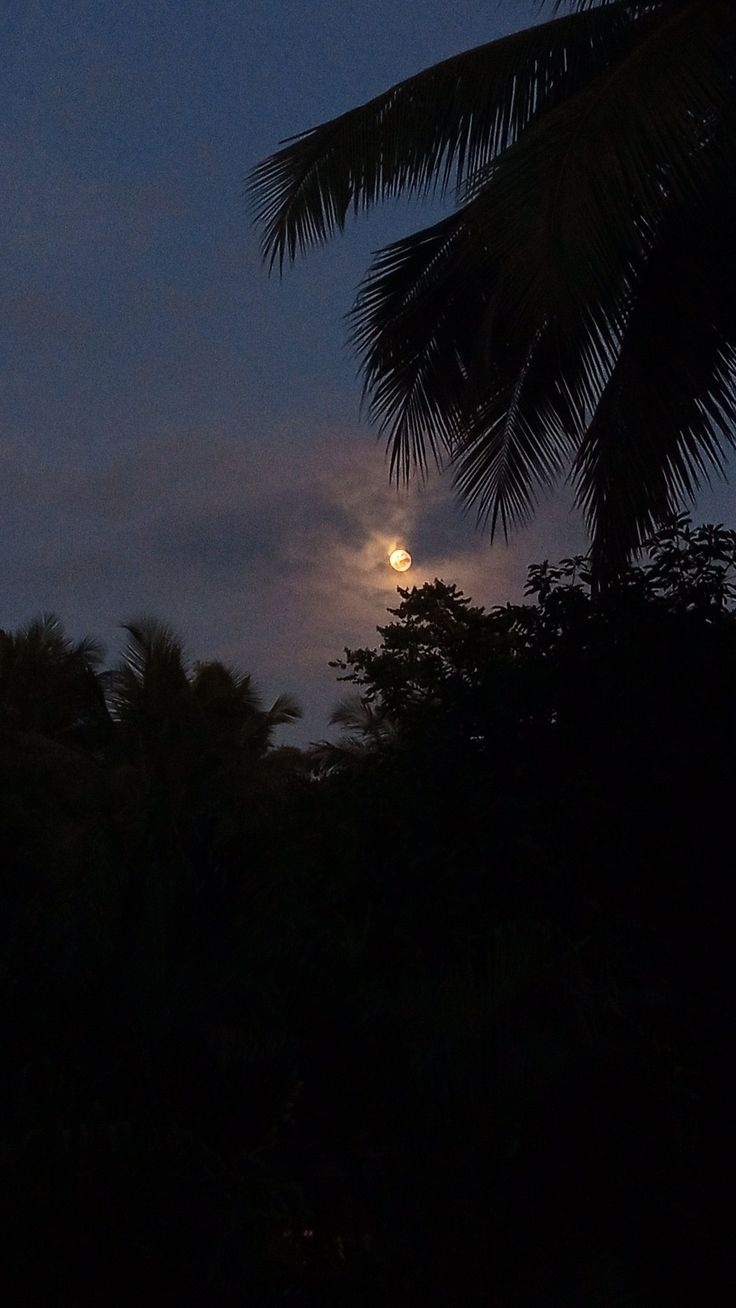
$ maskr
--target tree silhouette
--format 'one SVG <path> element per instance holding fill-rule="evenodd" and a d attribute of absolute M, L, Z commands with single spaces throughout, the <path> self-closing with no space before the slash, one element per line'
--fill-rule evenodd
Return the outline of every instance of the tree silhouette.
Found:
<path fill-rule="evenodd" d="M 736 92 L 732 73 L 736 28 L 733 6 L 723 0 L 570 0 L 564 15 L 446 60 L 292 141 L 253 170 L 252 185 L 265 256 L 280 265 L 344 228 L 348 215 L 400 194 L 454 193 L 458 203 L 451 216 L 378 252 L 353 312 L 352 340 L 361 355 L 371 414 L 388 437 L 394 473 L 424 470 L 430 459 L 451 461 L 459 493 L 493 529 L 524 521 L 533 512 L 537 491 L 569 468 L 593 537 L 596 569 L 614 569 L 697 490 L 732 441 L 734 417 L 734 260 Z"/>
<path fill-rule="evenodd" d="M 359 771 L 338 757 L 331 779 L 347 869 L 363 868 L 354 910 L 365 921 L 361 1040 L 365 1057 L 354 1054 L 377 1114 L 384 1180 L 375 1199 L 385 1275 L 396 1277 L 397 1301 L 449 1302 L 462 1284 L 464 1301 L 510 1303 L 681 1302 L 732 1273 L 717 1194 L 717 1162 L 701 1132 L 726 1140 L 724 1017 L 733 988 L 720 919 L 734 898 L 719 847 L 728 829 L 729 778 L 736 739 L 736 703 L 731 672 L 736 646 L 734 533 L 679 520 L 651 540 L 641 566 L 629 570 L 606 596 L 591 595 L 588 560 L 571 559 L 530 569 L 528 603 L 483 611 L 442 581 L 404 590 L 376 650 L 347 651 L 341 668 L 376 717 L 390 701 L 395 732 L 390 745 L 363 733 L 374 764 Z"/>
<path fill-rule="evenodd" d="M 248 676 L 214 661 L 187 666 L 181 642 L 166 625 L 147 617 L 126 625 L 130 640 L 120 664 L 111 675 L 109 693 L 111 709 L 118 726 L 118 747 L 124 773 L 143 800 L 144 808 L 175 845 L 181 836 L 186 843 L 191 837 L 192 825 L 204 820 L 220 790 L 228 788 L 236 804 L 254 780 L 254 767 L 266 757 L 276 727 L 299 719 L 300 709 L 289 695 L 280 696 L 268 710 L 263 708 Z M 144 820 L 144 829 L 151 830 L 148 818 Z"/>
<path fill-rule="evenodd" d="M 254 1154 L 280 1131 L 296 1079 L 281 1046 L 289 1047 L 289 1026 L 281 1020 L 268 970 L 268 951 L 279 953 L 278 907 L 263 903 L 270 878 L 276 902 L 280 885 L 273 846 L 277 823 L 284 834 L 295 761 L 268 767 L 272 731 L 299 714 L 286 695 L 264 710 L 247 677 L 214 662 L 188 667 L 180 640 L 162 624 L 146 618 L 129 626 L 130 644 L 118 667 L 93 684 L 92 703 L 110 706 L 107 737 L 91 751 L 79 747 L 77 682 L 96 662 L 93 646 L 67 643 L 58 623 L 43 620 L 2 639 L 3 730 L 0 734 L 0 821 L 3 837 L 0 1015 L 6 1036 L 0 1081 L 7 1110 L 0 1133 L 6 1175 L 14 1181 L 0 1193 L 4 1286 L 9 1302 L 49 1300 L 73 1308 L 99 1298 L 122 1306 L 144 1286 L 156 1300 L 226 1302 L 229 1282 L 257 1295 L 261 1278 L 279 1276 L 284 1215 L 278 1176 Z"/>
<path fill-rule="evenodd" d="M 256 755 L 263 754 L 270 745 L 273 731 L 277 726 L 294 722 L 301 716 L 301 710 L 289 695 L 280 695 L 268 711 L 262 708 L 249 676 L 229 668 L 217 661 L 196 663 L 191 670 L 186 666 L 181 642 L 167 626 L 153 619 L 144 618 L 126 625 L 130 639 L 124 655 L 111 680 L 111 699 L 116 719 L 129 731 L 137 734 L 143 746 L 152 748 L 173 730 L 188 731 L 213 744 L 228 741 L 234 746 L 248 749 Z"/>
<path fill-rule="evenodd" d="M 330 714 L 330 725 L 341 727 L 341 736 L 337 742 L 325 740 L 313 746 L 309 754 L 318 774 L 325 775 L 347 769 L 361 770 L 378 753 L 390 749 L 397 740 L 396 726 L 384 705 L 374 705 L 369 698 L 356 695 L 344 698 Z"/>
<path fill-rule="evenodd" d="M 177 636 L 151 619 L 129 624 L 130 647 L 104 684 L 110 711 L 107 739 L 72 743 L 4 722 L 0 734 L 0 1020 L 3 1029 L 0 1240 L 5 1300 L 80 1308 L 137 1301 L 226 1308 L 242 1303 L 445 1308 L 450 1303 L 517 1308 L 712 1303 L 733 1278 L 729 1208 L 720 1202 L 719 1171 L 732 1143 L 733 886 L 728 855 L 736 731 L 736 532 L 672 520 L 603 594 L 592 590 L 586 557 L 530 568 L 527 602 L 485 610 L 444 581 L 402 590 L 375 649 L 347 650 L 337 669 L 356 693 L 334 716 L 345 738 L 312 754 L 272 745 L 273 726 L 296 713 L 288 699 L 264 710 L 248 677 L 213 661 L 189 666 Z M 4 681 L 6 706 L 45 700 L 48 650 L 20 680 Z M 66 739 L 68 683 L 60 677 L 58 712 L 47 699 L 41 720 Z"/>
<path fill-rule="evenodd" d="M 5 728 L 44 736 L 67 744 L 98 745 L 105 740 L 110 725 L 102 688 L 95 674 L 102 657 L 102 647 L 88 638 L 73 642 L 65 634 L 60 620 L 54 614 L 44 614 L 14 632 L 0 630 L 0 725 Z"/>
<path fill-rule="evenodd" d="M 593 590 L 590 558 L 582 556 L 531 566 L 525 593 L 534 603 L 500 605 L 486 613 L 455 587 L 437 579 L 420 587 L 398 588 L 400 604 L 389 612 L 394 621 L 377 629 L 382 642 L 378 648 L 348 649 L 331 665 L 360 690 L 349 725 L 362 730 L 364 745 L 381 750 L 382 738 L 369 727 L 387 713 L 393 724 L 392 742 L 428 737 L 443 729 L 482 753 L 504 731 L 507 745 L 513 733 L 551 730 L 558 738 L 577 712 L 581 736 L 590 735 L 594 724 L 609 720 L 619 709 L 634 721 L 639 713 L 651 713 L 659 697 L 673 693 L 672 669 L 712 660 L 708 691 L 713 713 L 719 713 L 714 676 L 725 677 L 733 637 L 736 594 L 736 533 L 713 524 L 695 528 L 684 514 L 670 522 L 645 543 L 642 562 L 622 571 L 614 588 L 602 596 Z M 590 699 L 596 686 L 602 696 L 587 720 Z M 681 705 L 682 722 L 689 706 Z"/>

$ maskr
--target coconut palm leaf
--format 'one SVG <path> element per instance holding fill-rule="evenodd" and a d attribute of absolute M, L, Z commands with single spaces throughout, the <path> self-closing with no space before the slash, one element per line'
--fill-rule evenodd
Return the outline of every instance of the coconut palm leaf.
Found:
<path fill-rule="evenodd" d="M 406 478 L 412 468 L 426 469 L 428 448 L 437 462 L 447 453 L 457 464 L 456 482 L 465 501 L 478 504 L 479 517 L 508 525 L 525 517 L 533 504 L 533 484 L 547 484 L 558 475 L 571 451 L 570 434 L 583 428 L 570 400 L 574 390 L 578 405 L 594 403 L 589 377 L 598 375 L 601 365 L 592 348 L 564 351 L 552 326 L 531 324 L 527 339 L 513 334 L 514 305 L 503 303 L 503 269 L 480 238 L 472 203 L 453 217 L 388 248 L 376 259 L 355 308 L 353 340 L 363 354 L 370 411 L 388 437 L 393 472 Z M 559 371 L 564 356 L 564 384 L 550 385 L 550 379 Z"/>
<path fill-rule="evenodd" d="M 130 726 L 143 727 L 157 721 L 178 719 L 184 706 L 190 699 L 189 679 L 181 642 L 171 629 L 154 618 L 145 616 L 123 625 L 130 638 L 113 678 L 110 698 L 113 715 Z"/>
<path fill-rule="evenodd" d="M 318 775 L 326 776 L 338 772 L 364 768 L 384 752 L 397 746 L 399 738 L 398 726 L 382 704 L 371 702 L 361 695 L 351 695 L 343 698 L 336 706 L 330 716 L 330 725 L 342 727 L 342 732 L 338 742 L 323 740 L 312 745 L 310 752 L 311 761 Z"/>
<path fill-rule="evenodd" d="M 123 624 L 123 630 L 128 632 L 130 639 L 124 653 L 124 661 L 137 676 L 144 677 L 156 663 L 175 673 L 178 680 L 186 676 L 182 644 L 171 628 L 157 619 L 144 616 L 136 620 Z"/>
<path fill-rule="evenodd" d="M 362 357 L 369 412 L 388 439 L 393 474 L 425 473 L 429 460 L 454 462 L 458 492 L 494 530 L 526 519 L 539 491 L 570 463 L 600 560 L 636 548 L 645 533 L 695 491 L 711 465 L 718 465 L 731 418 L 734 335 L 727 304 L 706 294 L 719 263 L 731 270 L 729 231 L 696 234 L 689 249 L 672 236 L 698 212 L 719 211 L 736 167 L 736 12 L 728 0 L 551 0 L 551 9 L 570 13 L 446 61 L 293 141 L 255 170 L 252 180 L 266 255 L 281 263 L 344 227 L 348 212 L 398 194 L 458 187 L 459 207 L 450 217 L 379 252 L 358 297 L 353 317 L 352 340 Z M 678 376 L 658 417 L 667 357 L 677 361 Z M 708 268 L 702 268 L 698 242 L 719 240 Z M 646 335 L 656 324 L 659 358 L 652 364 Z"/>
<path fill-rule="evenodd" d="M 280 694 L 265 715 L 270 728 L 280 725 L 289 724 L 299 720 L 303 715 L 302 709 L 294 698 L 287 693 Z"/>
<path fill-rule="evenodd" d="M 250 180 L 257 220 L 263 227 L 263 256 L 280 264 L 344 228 L 347 215 L 403 192 L 421 194 L 463 183 L 520 136 L 531 122 L 584 86 L 633 46 L 640 25 L 650 24 L 658 5 L 619 0 L 612 5 L 560 17 L 453 57 L 393 87 L 373 100 L 295 138 L 253 170 Z"/>
<path fill-rule="evenodd" d="M 380 252 L 363 285 L 353 313 L 352 341 L 364 358 L 365 391 L 371 416 L 388 437 L 392 472 L 407 479 L 413 467 L 425 472 L 428 450 L 439 465 L 444 453 L 451 451 L 467 389 L 469 359 L 474 355 L 476 336 L 492 286 L 492 274 L 462 212 Z"/>
<path fill-rule="evenodd" d="M 102 658 L 103 647 L 88 637 L 75 641 L 67 637 L 60 619 L 54 614 L 44 613 L 13 632 L 0 630 L 0 722 L 13 728 L 37 733 L 81 745 L 98 747 L 106 737 L 110 722 L 105 705 L 102 684 L 96 670 Z"/>
<path fill-rule="evenodd" d="M 730 14 L 722 4 L 679 4 L 621 61 L 532 125 L 519 142 L 469 188 L 480 197 L 475 217 L 494 255 L 503 261 L 509 298 L 514 297 L 520 321 L 535 322 L 543 311 L 565 312 L 573 322 L 582 308 L 594 313 L 600 299 L 600 328 L 607 331 L 611 291 L 617 294 L 622 275 L 635 273 L 655 241 L 659 223 L 675 202 L 688 203 L 721 178 L 718 149 L 705 147 L 714 117 L 719 119 L 733 100 L 733 82 L 729 57 L 735 40 Z"/>
<path fill-rule="evenodd" d="M 191 680 L 191 687 L 195 699 L 206 716 L 214 719 L 221 718 L 225 720 L 248 718 L 260 713 L 260 701 L 249 674 L 245 674 L 218 661 L 195 663 Z"/>
<path fill-rule="evenodd" d="M 608 371 L 619 346 L 632 286 L 644 268 L 665 216 L 675 207 L 691 204 L 723 179 L 724 155 L 730 167 L 733 153 L 717 138 L 705 144 L 713 112 L 722 115 L 733 98 L 733 83 L 726 59 L 720 57 L 730 30 L 718 5 L 704 17 L 702 7 L 691 4 L 677 9 L 670 21 L 647 35 L 623 63 L 539 121 L 471 189 L 476 199 L 465 211 L 489 257 L 497 263 L 499 274 L 491 324 L 495 331 L 486 348 L 487 358 L 495 357 L 501 321 L 504 339 L 517 339 L 523 361 L 546 323 L 554 325 L 560 336 L 561 355 L 587 352 L 596 373 Z M 565 344 L 572 332 L 573 348 Z"/>
<path fill-rule="evenodd" d="M 731 76 L 721 54 L 727 32 L 722 6 L 712 6 L 706 16 L 694 4 L 678 6 L 666 22 L 647 34 L 627 60 L 533 123 L 524 136 L 467 188 L 469 202 L 448 219 L 379 253 L 354 310 L 353 340 L 363 356 L 370 412 L 389 437 L 392 472 L 425 471 L 428 450 L 437 462 L 448 448 L 458 463 L 456 483 L 464 500 L 478 505 L 480 519 L 506 528 L 527 518 L 534 504 L 534 485 L 548 484 L 559 474 L 601 398 L 618 353 L 636 287 L 666 216 L 716 186 L 728 152 L 709 126 L 716 106 L 721 114 L 732 92 Z"/>
<path fill-rule="evenodd" d="M 104 654 L 104 647 L 93 638 L 85 637 L 73 642 L 66 636 L 61 619 L 54 613 L 46 612 L 28 621 L 10 639 L 18 651 L 25 651 L 28 655 L 44 653 L 48 657 L 58 662 L 77 659 L 82 661 L 90 667 L 98 666 Z"/>
<path fill-rule="evenodd" d="M 465 424 L 454 455 L 455 476 L 454 483 L 463 501 L 476 509 L 478 523 L 489 523 L 492 534 L 499 525 L 507 537 L 511 527 L 529 520 L 537 501 L 539 489 L 553 485 L 561 473 L 573 448 L 569 426 L 564 417 L 571 411 L 563 390 L 550 390 L 547 364 L 555 349 L 555 340 L 548 329 L 518 367 L 516 381 L 510 384 L 501 378 Z"/>
<path fill-rule="evenodd" d="M 704 203 L 699 210 L 676 214 L 663 232 L 637 288 L 620 354 L 577 456 L 574 473 L 578 488 L 578 500 L 594 528 L 599 567 L 604 570 L 639 548 L 658 523 L 675 514 L 683 499 L 691 499 L 713 470 L 722 471 L 724 455 L 736 433 L 736 300 L 736 257 L 732 237 L 736 221 L 736 191 L 732 180 L 722 187 L 720 207 Z"/>

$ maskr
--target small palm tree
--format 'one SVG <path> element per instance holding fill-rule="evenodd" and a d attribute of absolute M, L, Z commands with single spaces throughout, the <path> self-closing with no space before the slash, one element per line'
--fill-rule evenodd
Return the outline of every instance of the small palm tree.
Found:
<path fill-rule="evenodd" d="M 116 730 L 116 785 L 118 820 L 125 840 L 148 874 L 131 893 L 136 912 L 148 912 L 157 941 L 157 966 L 165 967 L 166 936 L 180 911 L 184 889 L 192 893 L 221 871 L 222 850 L 237 847 L 241 854 L 247 843 L 246 828 L 258 818 L 270 796 L 270 754 L 274 727 L 298 719 L 300 711 L 289 697 L 283 695 L 268 709 L 263 708 L 248 676 L 217 662 L 188 664 L 181 640 L 167 625 L 146 616 L 124 625 L 130 639 L 117 668 L 110 674 L 108 696 Z"/>
<path fill-rule="evenodd" d="M 280 265 L 344 228 L 348 215 L 400 194 L 454 193 L 458 203 L 449 217 L 378 252 L 354 307 L 352 338 L 362 358 L 371 414 L 388 437 L 394 474 L 424 471 L 430 458 L 452 464 L 459 494 L 492 529 L 522 522 L 533 513 L 537 492 L 568 468 L 592 534 L 597 567 L 617 566 L 722 463 L 736 417 L 734 386 L 736 306 L 736 5 L 722 0 L 549 0 L 563 15 L 446 60 L 360 106 L 295 138 L 253 170 L 252 183 L 266 258 Z"/>
<path fill-rule="evenodd" d="M 292 697 L 287 694 L 280 695 L 268 710 L 262 708 L 250 676 L 229 668 L 219 661 L 195 664 L 191 685 L 193 696 L 214 735 L 219 734 L 241 748 L 245 747 L 260 756 L 270 747 L 275 727 L 293 723 L 301 717 L 301 710 Z"/>
<path fill-rule="evenodd" d="M 382 705 L 361 695 L 354 695 L 343 698 L 330 715 L 330 725 L 339 726 L 342 730 L 338 742 L 322 741 L 312 747 L 311 758 L 318 775 L 324 776 L 339 772 L 360 770 L 374 760 L 397 746 L 399 738 L 398 726 Z"/>
<path fill-rule="evenodd" d="M 180 639 L 164 623 L 145 617 L 125 625 L 130 638 L 121 662 L 110 678 L 110 703 L 130 756 L 136 756 L 149 775 L 179 779 L 181 784 L 207 760 L 208 769 L 225 767 L 246 756 L 253 760 L 261 758 L 271 746 L 273 731 L 278 726 L 296 721 L 302 712 L 289 695 L 281 695 L 268 710 L 263 708 L 248 676 L 215 661 L 187 665 Z"/>
<path fill-rule="evenodd" d="M 7 728 L 49 737 L 71 745 L 78 744 L 96 747 L 106 738 L 111 726 L 97 670 L 103 650 L 96 642 L 87 638 L 76 641 L 68 639 L 58 616 L 47 613 L 30 621 L 15 632 L 0 630 L 0 723 Z"/>

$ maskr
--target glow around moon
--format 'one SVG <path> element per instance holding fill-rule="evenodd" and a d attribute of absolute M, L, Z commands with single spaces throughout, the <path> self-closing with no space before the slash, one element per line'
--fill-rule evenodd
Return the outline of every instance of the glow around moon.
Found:
<path fill-rule="evenodd" d="M 399 548 L 392 551 L 389 556 L 389 562 L 391 567 L 398 572 L 406 572 L 412 565 L 412 558 L 409 552 L 403 548 Z"/>

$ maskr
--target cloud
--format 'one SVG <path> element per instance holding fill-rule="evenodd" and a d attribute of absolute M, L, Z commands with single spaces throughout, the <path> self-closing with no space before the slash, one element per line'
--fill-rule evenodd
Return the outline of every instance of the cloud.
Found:
<path fill-rule="evenodd" d="M 163 431 L 101 469 L 44 467 L 41 461 L 9 459 L 1 494 L 14 543 L 5 580 L 4 610 L 17 622 L 44 607 L 58 610 L 74 630 L 87 629 L 116 646 L 117 623 L 145 610 L 161 617 L 183 632 L 192 657 L 221 657 L 251 671 L 269 696 L 287 688 L 297 693 L 310 711 L 301 738 L 324 734 L 327 713 L 339 690 L 327 663 L 347 645 L 370 643 L 396 597 L 396 584 L 419 584 L 438 575 L 455 582 L 481 602 L 499 602 L 520 590 L 528 549 L 489 546 L 460 515 L 447 486 L 439 478 L 403 492 L 390 485 L 383 456 L 366 431 L 298 431 L 293 424 L 271 432 Z M 411 572 L 401 579 L 387 565 L 389 551 L 404 544 L 416 559 Z M 17 593 L 31 598 L 21 612 Z"/>

